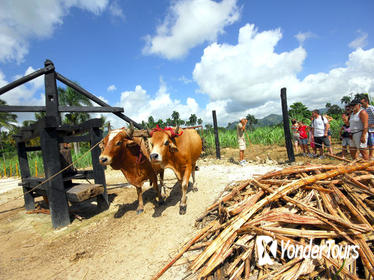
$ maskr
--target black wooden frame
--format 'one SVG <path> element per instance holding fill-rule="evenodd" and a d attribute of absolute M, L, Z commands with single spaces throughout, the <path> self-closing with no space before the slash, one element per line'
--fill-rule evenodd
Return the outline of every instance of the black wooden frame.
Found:
<path fill-rule="evenodd" d="M 92 112 L 113 113 L 127 122 L 132 122 L 136 128 L 143 128 L 131 119 L 123 114 L 123 109 L 118 107 L 112 107 L 97 97 L 55 71 L 54 63 L 46 59 L 44 67 L 5 86 L 0 89 L 0 95 L 44 74 L 45 84 L 45 106 L 0 106 L 0 112 L 46 112 L 45 118 L 26 128 L 22 128 L 19 134 L 14 136 L 16 141 L 24 194 L 25 208 L 29 210 L 35 209 L 35 197 L 45 194 L 48 198 L 53 228 L 57 228 L 70 224 L 69 209 L 66 193 L 66 182 L 71 182 L 71 178 L 88 179 L 93 178 L 96 184 L 102 184 L 105 192 L 97 197 L 98 207 L 103 210 L 109 207 L 104 169 L 99 163 L 100 148 L 96 145 L 103 137 L 101 128 L 103 124 L 101 119 L 92 119 L 78 126 L 62 125 L 60 113 L 65 112 Z M 62 167 L 60 160 L 59 143 L 83 142 L 89 142 L 92 149 L 91 152 L 93 171 L 78 172 L 74 177 L 64 177 L 62 173 L 55 175 L 61 171 Z M 74 89 L 102 107 L 69 107 L 59 106 L 57 86 L 57 80 Z M 45 178 L 31 178 L 27 152 L 42 150 Z M 40 147 L 27 147 L 26 142 L 35 137 L 40 137 Z M 48 182 L 35 189 L 37 185 L 48 179 Z"/>

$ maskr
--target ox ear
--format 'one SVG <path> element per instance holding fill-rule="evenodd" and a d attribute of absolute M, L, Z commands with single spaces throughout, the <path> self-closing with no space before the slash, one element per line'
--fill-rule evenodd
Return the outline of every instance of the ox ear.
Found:
<path fill-rule="evenodd" d="M 149 138 L 152 137 L 152 133 L 153 135 L 152 131 L 148 126 L 147 124 L 146 126 L 146 131 L 148 135 Z"/>

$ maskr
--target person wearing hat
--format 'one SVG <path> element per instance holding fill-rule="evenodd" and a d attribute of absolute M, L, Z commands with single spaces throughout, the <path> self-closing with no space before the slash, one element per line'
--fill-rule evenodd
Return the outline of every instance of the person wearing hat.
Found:
<path fill-rule="evenodd" d="M 237 134 L 239 149 L 239 155 L 240 165 L 242 165 L 246 164 L 246 161 L 244 159 L 244 152 L 246 148 L 246 144 L 245 140 L 244 133 L 246 127 L 247 121 L 247 119 L 243 117 L 244 118 L 241 118 L 237 126 Z"/>
<path fill-rule="evenodd" d="M 350 146 L 350 150 L 352 158 L 357 159 L 358 155 L 357 150 L 359 150 L 364 160 L 369 160 L 369 154 L 367 149 L 368 131 L 368 115 L 366 111 L 361 108 L 361 104 L 359 100 L 355 99 L 349 104 L 352 106 L 353 110 L 349 120 L 351 133 L 352 135 L 349 146 Z"/>

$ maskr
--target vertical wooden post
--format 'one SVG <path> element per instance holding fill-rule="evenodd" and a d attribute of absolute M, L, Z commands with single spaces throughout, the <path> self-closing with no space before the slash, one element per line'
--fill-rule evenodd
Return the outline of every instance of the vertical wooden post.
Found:
<path fill-rule="evenodd" d="M 28 178 L 32 175 L 30 175 L 30 171 L 27 154 L 25 142 L 18 142 L 17 140 L 17 146 L 18 158 L 20 166 L 20 170 L 24 195 L 24 199 L 25 205 L 26 210 L 31 210 L 35 209 L 34 197 L 33 197 L 32 193 L 27 193 L 28 189 L 25 181 L 23 179 Z"/>
<path fill-rule="evenodd" d="M 19 173 L 18 164 L 16 161 L 16 176 L 19 177 Z"/>
<path fill-rule="evenodd" d="M 9 177 L 12 177 L 13 173 L 12 175 L 12 165 L 10 162 L 10 166 Z"/>
<path fill-rule="evenodd" d="M 215 137 L 216 153 L 216 157 L 217 159 L 221 159 L 220 151 L 220 147 L 218 131 L 217 121 L 216 112 L 215 110 L 212 111 L 213 119 L 214 131 Z"/>
<path fill-rule="evenodd" d="M 46 111 L 46 117 L 53 117 L 49 120 L 56 119 L 56 127 L 61 124 L 61 119 L 60 114 L 58 110 L 58 96 L 56 78 L 56 74 L 54 70 L 55 69 L 52 61 L 46 59 L 45 63 L 45 67 L 50 67 L 51 71 L 45 74 L 45 89 Z"/>
<path fill-rule="evenodd" d="M 35 160 L 35 177 L 38 177 L 38 173 L 37 160 Z"/>
<path fill-rule="evenodd" d="M 47 183 L 48 185 L 47 193 L 52 221 L 52 224 L 54 228 L 62 227 L 70 224 L 70 220 L 67 200 L 62 173 L 60 173 Z M 41 132 L 40 138 L 40 142 L 42 149 L 43 155 L 43 159 L 45 178 L 49 178 L 57 173 L 61 171 L 61 163 L 59 159 L 59 146 L 57 138 L 57 133 L 56 128 L 44 128 Z"/>
<path fill-rule="evenodd" d="M 294 152 L 293 150 L 291 134 L 289 124 L 288 108 L 287 103 L 287 99 L 286 88 L 282 88 L 281 91 L 281 102 L 282 106 L 283 122 L 286 146 L 289 162 L 294 162 L 295 160 Z"/>
<path fill-rule="evenodd" d="M 56 74 L 54 70 L 53 64 L 50 60 L 46 60 L 45 66 L 52 66 L 51 71 L 45 74 L 45 85 L 46 107 L 46 121 L 45 126 L 40 133 L 40 141 L 43 155 L 43 159 L 45 178 L 49 178 L 61 171 L 61 167 L 58 138 L 57 128 L 61 123 L 60 115 L 58 111 L 58 96 L 56 80 Z M 66 226 L 70 224 L 70 221 L 68 205 L 62 173 L 58 173 L 52 180 L 48 181 L 48 187 L 47 191 L 49 204 L 53 227 L 56 228 Z"/>
<path fill-rule="evenodd" d="M 101 210 L 105 210 L 109 208 L 109 204 L 106 186 L 105 173 L 103 166 L 99 163 L 99 157 L 101 152 L 99 146 L 96 146 L 95 148 L 91 150 L 92 163 L 95 181 L 96 184 L 102 184 L 104 187 L 104 193 L 101 195 L 97 196 L 97 198 L 98 208 Z M 96 127 L 95 128 L 91 128 L 90 133 L 90 143 L 91 147 L 98 143 L 98 142 L 102 140 L 102 132 L 100 128 Z"/>

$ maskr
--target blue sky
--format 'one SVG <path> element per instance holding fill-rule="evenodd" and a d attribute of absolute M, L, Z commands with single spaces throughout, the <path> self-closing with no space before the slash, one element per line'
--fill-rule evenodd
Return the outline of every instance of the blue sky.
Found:
<path fill-rule="evenodd" d="M 156 119 L 169 117 L 175 109 L 186 119 L 193 112 L 207 123 L 211 122 L 211 109 L 217 110 L 220 124 L 225 124 L 249 113 L 261 118 L 271 113 L 280 113 L 279 91 L 282 86 L 288 88 L 289 105 L 299 100 L 312 109 L 323 107 L 327 102 L 339 104 L 340 97 L 351 92 L 368 92 L 374 96 L 374 44 L 373 40 L 374 20 L 371 14 L 374 9 L 374 1 L 284 1 L 202 0 L 144 1 L 94 0 L 42 1 L 0 0 L 0 85 L 4 85 L 18 77 L 42 67 L 45 59 L 51 59 L 55 64 L 56 70 L 114 106 L 124 107 L 125 114 L 139 122 L 153 115 Z M 44 104 L 43 80 L 39 79 L 0 97 L 12 105 Z M 123 126 L 123 122 L 115 116 L 107 115 L 115 126 Z M 33 117 L 29 114 L 22 114 L 20 120 Z"/>

